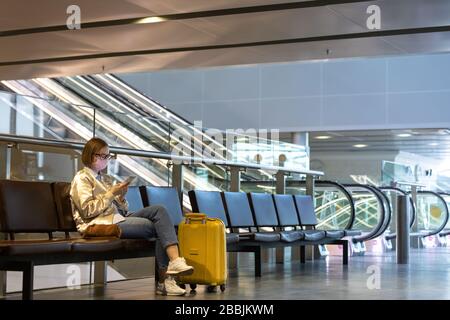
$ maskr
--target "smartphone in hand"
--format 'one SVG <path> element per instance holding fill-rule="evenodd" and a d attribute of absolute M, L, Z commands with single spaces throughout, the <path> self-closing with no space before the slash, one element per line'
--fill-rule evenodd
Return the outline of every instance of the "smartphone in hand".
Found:
<path fill-rule="evenodd" d="M 123 182 L 122 180 L 122 184 L 129 184 L 134 181 L 137 177 L 135 176 L 131 176 L 127 177 Z"/>

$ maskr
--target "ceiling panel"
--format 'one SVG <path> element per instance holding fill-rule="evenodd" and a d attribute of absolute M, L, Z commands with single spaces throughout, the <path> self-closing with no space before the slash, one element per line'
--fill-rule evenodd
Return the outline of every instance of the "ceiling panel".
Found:
<path fill-rule="evenodd" d="M 66 11 L 69 5 L 76 4 L 80 6 L 82 22 L 89 22 L 103 20 L 111 20 L 145 16 L 155 14 L 142 4 L 147 1 L 102 0 L 79 0 L 75 1 L 71 0 L 1 0 L 2 8 L 0 12 L 0 31 L 23 29 L 43 27 L 55 25 L 65 25 L 68 17 Z"/>
<path fill-rule="evenodd" d="M 149 24 L 136 24 L 103 28 L 86 29 L 24 35 L 13 37 L 0 37 L 0 45 L 3 49 L 0 53 L 0 62 L 6 62 L 88 54 L 95 52 L 99 53 L 110 52 L 121 52 L 125 48 L 129 51 L 233 44 L 297 38 L 333 35 L 338 29 L 342 33 L 350 33 L 363 32 L 364 29 L 347 20 L 341 18 L 325 7 L 283 11 L 247 14 L 211 18 L 207 19 L 192 19 Z M 28 43 L 28 50 L 24 50 L 24 43 Z"/>
<path fill-rule="evenodd" d="M 367 6 L 374 3 L 381 7 L 382 30 L 444 26 L 450 28 L 450 0 L 379 0 L 329 6 L 218 16 L 204 18 L 173 20 L 151 24 L 130 24 L 115 26 L 86 28 L 79 30 L 66 30 L 10 36 L 0 36 L 0 79 L 41 77 L 93 73 L 99 72 L 100 65 L 110 72 L 148 71 L 169 68 L 193 68 L 198 67 L 301 60 L 383 56 L 422 53 L 450 52 L 450 31 L 389 36 L 385 34 L 375 37 L 313 41 L 287 44 L 267 44 L 258 47 L 256 43 L 322 36 L 338 36 L 366 32 Z M 82 21 L 99 21 L 178 13 L 290 2 L 285 0 L 227 0 L 207 1 L 163 0 L 77 0 L 82 9 Z M 65 8 L 73 1 L 65 0 L 26 0 L 1 0 L 5 9 L 0 12 L 0 31 L 21 28 L 32 28 L 66 23 Z M 229 46 L 225 49 L 205 50 L 204 46 Z M 172 52 L 174 48 L 185 52 Z M 5 62 L 16 64 L 7 67 Z M 163 50 L 156 54 L 151 50 Z"/>
<path fill-rule="evenodd" d="M 82 22 L 90 22 L 106 20 L 112 20 L 170 14 L 233 8 L 261 5 L 296 2 L 302 2 L 307 0 L 216 0 L 150 0 L 76 0 L 1 0 L 2 9 L 0 12 L 0 31 L 21 29 L 42 27 L 54 25 L 65 25 L 68 15 L 66 12 L 68 6 L 75 4 L 79 6 L 81 11 L 81 18 Z"/>
<path fill-rule="evenodd" d="M 345 4 L 330 6 L 329 8 L 339 14 L 351 21 L 361 26 L 366 27 L 366 23 L 369 16 L 366 12 L 368 6 L 374 4 L 380 6 L 381 22 L 381 29 L 384 30 L 409 28 L 430 27 L 435 26 L 450 25 L 450 1 L 446 0 L 383 0 L 381 1 L 373 1 L 361 3 Z"/>
<path fill-rule="evenodd" d="M 416 54 L 425 53 L 435 53 L 450 52 L 450 32 L 438 32 L 436 33 L 405 35 L 399 36 L 383 37 L 383 39 L 390 43 L 393 46 L 405 53 L 412 53 Z"/>
<path fill-rule="evenodd" d="M 343 58 L 352 55 L 364 56 L 395 55 L 401 52 L 381 39 L 351 39 L 347 40 L 315 42 L 311 44 L 304 43 L 241 48 L 178 52 L 105 58 L 46 63 L 6 66 L 0 66 L 0 79 L 6 80 L 17 79 L 24 79 L 36 77 L 56 77 L 68 75 L 99 73 L 105 72 L 116 73 L 137 72 L 145 70 L 175 69 L 194 68 L 246 64 L 293 61 L 334 58 Z M 326 54 L 328 48 L 332 48 L 331 56 Z"/>

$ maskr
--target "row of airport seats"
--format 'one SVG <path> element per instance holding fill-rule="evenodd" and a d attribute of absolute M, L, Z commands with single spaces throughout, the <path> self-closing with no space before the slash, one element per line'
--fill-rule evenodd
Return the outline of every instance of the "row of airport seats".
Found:
<path fill-rule="evenodd" d="M 115 237 L 106 237 L 84 238 L 78 233 L 73 219 L 70 201 L 70 183 L 60 182 L 35 182 L 0 180 L 0 232 L 6 235 L 8 239 L 0 240 L 0 271 L 22 271 L 22 300 L 33 300 L 34 267 L 40 265 L 75 263 L 146 257 L 155 257 L 155 239 L 119 239 Z"/>
<path fill-rule="evenodd" d="M 255 256 L 255 276 L 261 276 L 261 250 L 265 248 L 272 248 L 292 246 L 300 246 L 300 261 L 305 264 L 305 246 L 322 244 L 333 245 L 342 245 L 344 265 L 348 263 L 348 237 L 360 235 L 360 231 L 350 230 L 320 230 L 316 229 L 318 222 L 314 212 L 313 200 L 310 196 L 300 195 L 276 195 L 260 193 L 228 192 L 192 190 L 188 192 L 193 212 L 200 212 L 212 217 L 221 219 L 227 229 L 227 252 L 253 252 Z M 145 202 L 151 205 L 162 205 L 166 207 L 175 226 L 182 222 L 183 216 L 180 199 L 176 188 L 164 187 L 143 186 L 143 187 L 131 187 L 128 192 L 127 199 L 130 204 L 130 210 L 137 210 L 143 207 Z"/>
<path fill-rule="evenodd" d="M 61 182 L 35 182 L 0 180 L 0 232 L 6 234 L 8 239 L 0 240 L 0 270 L 9 271 L 23 271 L 23 282 L 22 295 L 23 299 L 33 299 L 34 266 L 41 265 L 102 261 L 155 256 L 155 239 L 118 239 L 114 237 L 81 238 L 76 229 L 72 214 L 69 191 L 71 183 Z M 255 276 L 261 276 L 261 249 L 299 245 L 301 261 L 305 263 L 305 246 L 320 244 L 341 244 L 343 248 L 343 262 L 347 265 L 348 255 L 348 241 L 341 238 L 351 235 L 349 231 L 334 231 L 306 230 L 300 229 L 306 225 L 315 226 L 316 222 L 311 198 L 264 194 L 248 194 L 243 193 L 192 191 L 189 194 L 194 211 L 203 212 L 209 216 L 222 219 L 227 227 L 227 252 L 252 252 L 255 256 Z M 163 205 L 168 211 L 175 226 L 181 223 L 183 216 L 179 194 L 175 188 L 165 187 L 142 186 L 130 187 L 127 196 L 130 211 L 135 211 L 149 205 Z M 301 215 L 301 225 L 297 215 L 297 209 L 312 213 L 308 220 Z M 34 238 L 39 235 L 41 239 L 29 240 L 17 239 L 16 234 L 25 234 Z M 270 232 L 261 229 L 267 227 L 284 229 Z M 235 228 L 248 228 L 247 232 L 236 232 Z M 289 226 L 295 230 L 284 230 Z"/>

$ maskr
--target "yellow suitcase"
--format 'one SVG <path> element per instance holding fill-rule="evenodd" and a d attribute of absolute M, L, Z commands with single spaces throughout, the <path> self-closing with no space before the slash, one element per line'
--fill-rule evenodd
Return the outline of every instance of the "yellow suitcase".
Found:
<path fill-rule="evenodd" d="M 226 237 L 224 224 L 222 220 L 215 218 L 208 218 L 206 214 L 196 213 L 188 213 L 179 225 L 178 233 L 179 245 L 181 256 L 185 258 L 188 265 L 194 266 L 194 272 L 192 275 L 179 277 L 180 284 L 189 284 L 194 291 L 198 284 L 208 285 L 207 291 L 214 291 L 216 286 L 220 286 L 221 291 L 224 292 L 227 279 Z"/>

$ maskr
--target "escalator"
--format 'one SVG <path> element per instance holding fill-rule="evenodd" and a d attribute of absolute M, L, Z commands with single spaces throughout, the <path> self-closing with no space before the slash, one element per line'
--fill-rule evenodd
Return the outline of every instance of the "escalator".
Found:
<path fill-rule="evenodd" d="M 447 202 L 444 196 L 433 191 L 423 190 L 417 191 L 417 222 L 413 228 L 414 229 L 412 235 L 423 238 L 436 235 L 443 231 L 449 220 L 449 211 Z"/>
<path fill-rule="evenodd" d="M 442 240 L 449 235 L 450 235 L 450 219 L 449 219 L 443 229 L 439 234 L 439 235 L 441 239 L 439 240 Z M 448 193 L 443 192 L 439 192 L 439 196 L 440 194 L 445 201 L 446 201 L 447 207 L 450 207 L 450 194 Z"/>
<path fill-rule="evenodd" d="M 192 155 L 200 158 L 204 153 L 217 155 L 217 151 L 223 151 L 223 145 L 202 132 L 200 128 L 195 128 L 184 119 L 166 109 L 151 99 L 139 93 L 111 75 L 73 77 L 54 79 L 38 79 L 14 81 L 2 81 L 3 86 L 18 94 L 20 99 L 32 101 L 33 107 L 50 120 L 36 121 L 42 129 L 41 137 L 60 140 L 72 139 L 76 141 L 84 141 L 91 138 L 93 132 L 111 145 L 149 151 L 166 153 L 174 151 L 174 145 L 180 145 Z M 120 177 L 131 174 L 141 177 L 138 184 L 169 185 L 171 170 L 166 160 L 148 159 L 118 155 L 117 161 L 120 167 L 109 173 Z M 187 190 L 197 188 L 205 190 L 218 190 L 223 188 L 228 178 L 228 172 L 222 167 L 200 164 L 185 166 L 184 183 Z M 272 174 L 260 170 L 249 170 L 241 175 L 243 180 L 255 180 L 268 177 Z M 177 130 L 194 137 L 194 143 L 174 139 L 173 134 Z M 51 132 L 47 126 L 50 121 L 57 124 L 58 132 Z M 185 200 L 184 204 L 189 210 L 190 206 Z M 42 99 L 31 98 L 40 96 Z M 231 155 L 233 150 L 227 150 Z M 33 111 L 32 118 L 37 112 Z M 11 108 L 16 105 L 12 103 Z"/>
<path fill-rule="evenodd" d="M 417 215 L 417 211 L 416 206 L 411 196 L 405 191 L 399 188 L 395 187 L 381 187 L 380 189 L 388 198 L 391 204 L 392 212 L 392 217 L 390 222 L 388 226 L 385 231 L 384 235 L 387 240 L 391 240 L 396 238 L 396 233 L 397 211 L 397 199 L 399 195 L 406 196 L 408 197 L 411 206 L 410 217 L 410 229 L 412 229 L 416 221 Z"/>
<path fill-rule="evenodd" d="M 87 107 L 85 101 L 64 90 L 65 98 L 70 98 L 71 104 L 57 100 L 22 98 L 32 102 L 35 109 L 45 114 L 47 118 L 59 124 L 63 129 L 53 133 L 47 126 L 48 121 L 43 122 L 34 117 L 35 110 L 31 116 L 35 120 L 35 124 L 43 128 L 45 133 L 42 137 L 60 140 L 67 140 L 66 131 L 70 131 L 70 135 L 77 140 L 89 140 L 92 136 L 92 130 L 95 120 L 96 136 L 103 138 L 110 145 L 127 147 L 133 149 L 152 151 L 160 151 L 150 143 L 142 136 L 142 132 L 139 134 L 117 122 L 117 114 L 98 110 Z M 118 155 L 116 160 L 120 168 L 113 165 L 110 174 L 118 176 L 133 175 L 140 177 L 138 184 L 167 185 L 170 172 L 166 161 L 159 159 L 149 159 Z M 43 95 L 42 87 L 34 85 L 33 79 L 29 81 L 8 81 L 7 86 L 14 91 L 29 96 Z M 195 174 L 186 169 L 185 178 L 186 188 L 195 185 L 206 190 L 218 190 L 215 186 L 205 181 L 196 179 Z M 46 78 L 42 80 L 50 90 L 55 90 L 55 83 Z M 143 119 L 126 115 L 129 121 L 138 122 Z M 184 205 L 189 209 L 189 203 L 185 200 Z"/>
<path fill-rule="evenodd" d="M 344 184 L 345 188 L 350 192 L 355 204 L 355 224 L 353 225 L 354 229 L 362 231 L 362 235 L 353 238 L 353 242 L 362 242 L 371 240 L 376 238 L 383 234 L 388 226 L 392 218 L 392 213 L 390 201 L 382 191 L 376 187 L 370 185 L 358 184 Z"/>
<path fill-rule="evenodd" d="M 449 219 L 448 200 L 446 194 L 441 194 L 431 191 L 423 190 L 417 191 L 416 204 L 413 200 L 411 193 L 398 188 L 388 187 L 382 187 L 383 192 L 388 196 L 393 207 L 393 217 L 384 235 L 387 240 L 394 240 L 396 237 L 396 224 L 397 210 L 396 205 L 398 195 L 407 195 L 411 204 L 410 219 L 410 236 L 421 239 L 439 234 L 445 235 L 446 233 L 445 229 L 448 223 Z"/>

